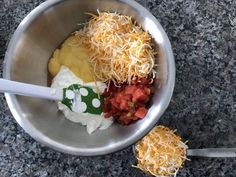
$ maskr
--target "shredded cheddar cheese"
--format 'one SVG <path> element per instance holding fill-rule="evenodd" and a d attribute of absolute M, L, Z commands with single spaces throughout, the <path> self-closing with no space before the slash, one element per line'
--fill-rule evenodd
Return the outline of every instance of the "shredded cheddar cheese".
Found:
<path fill-rule="evenodd" d="M 156 126 L 150 133 L 137 143 L 135 151 L 138 162 L 136 167 L 147 173 L 157 177 L 161 177 L 174 176 L 182 166 L 184 162 L 187 158 L 186 157 L 187 145 L 181 141 L 181 137 L 177 136 L 175 132 L 166 127 L 162 126 Z"/>
<path fill-rule="evenodd" d="M 144 31 L 142 28 L 132 21 L 131 17 L 115 13 L 111 13 L 101 12 L 98 11 L 98 15 L 90 14 L 92 16 L 91 20 L 87 22 L 82 30 L 75 32 L 75 36 L 77 36 L 80 43 L 86 46 L 91 52 L 90 61 L 94 69 L 94 72 L 97 78 L 102 81 L 105 82 L 112 80 L 115 84 L 121 84 L 126 82 L 130 83 L 132 79 L 137 78 L 141 78 L 146 77 L 150 74 L 153 74 L 154 60 L 155 53 L 151 45 L 151 37 L 149 33 Z"/>

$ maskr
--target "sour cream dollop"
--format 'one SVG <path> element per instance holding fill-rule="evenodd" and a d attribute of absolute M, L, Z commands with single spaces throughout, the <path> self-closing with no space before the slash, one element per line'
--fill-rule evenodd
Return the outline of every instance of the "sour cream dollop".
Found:
<path fill-rule="evenodd" d="M 58 101 L 57 103 L 58 107 L 58 109 L 62 111 L 66 118 L 72 121 L 73 122 L 80 123 L 86 127 L 89 134 L 93 133 L 95 130 L 99 129 L 101 130 L 109 128 L 113 122 L 113 118 L 106 119 L 108 118 L 104 118 L 103 114 L 99 115 L 92 114 L 88 113 L 79 113 L 71 111 L 67 106 Z M 94 82 L 84 83 L 82 79 L 78 78 L 70 69 L 64 66 L 61 66 L 60 70 L 56 76 L 54 78 L 51 87 L 54 88 L 64 88 L 68 87 L 73 84 L 78 84 L 90 87 L 91 88 L 95 91 L 96 91 L 96 86 Z M 97 82 L 97 84 L 100 94 L 101 92 L 102 94 L 106 87 L 106 84 L 101 82 Z"/>

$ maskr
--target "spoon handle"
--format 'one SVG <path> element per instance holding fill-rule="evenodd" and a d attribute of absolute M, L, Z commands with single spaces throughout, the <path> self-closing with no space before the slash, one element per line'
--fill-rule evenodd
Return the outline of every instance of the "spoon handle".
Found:
<path fill-rule="evenodd" d="M 61 89 L 56 89 L 48 87 L 46 87 L 30 84 L 23 83 L 9 80 L 3 79 L 0 78 L 0 92 L 5 93 L 5 92 L 8 93 L 19 95 L 34 97 L 46 99 L 55 100 L 62 100 L 63 96 L 63 90 Z"/>
<path fill-rule="evenodd" d="M 236 157 L 236 148 L 207 148 L 205 149 L 190 149 L 187 151 L 187 155 L 189 156 L 193 156 L 210 157 Z"/>

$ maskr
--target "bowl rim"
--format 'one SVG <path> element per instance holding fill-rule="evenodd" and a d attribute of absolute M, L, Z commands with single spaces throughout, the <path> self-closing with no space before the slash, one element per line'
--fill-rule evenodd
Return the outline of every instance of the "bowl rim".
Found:
<path fill-rule="evenodd" d="M 164 44 L 165 44 L 164 48 L 168 49 L 168 53 L 166 53 L 168 72 L 168 77 L 166 85 L 166 93 L 163 105 L 163 109 L 159 112 L 159 117 L 149 124 L 147 128 L 141 132 L 134 138 L 119 144 L 115 147 L 99 148 L 93 149 L 89 149 L 72 147 L 59 143 L 56 141 L 51 139 L 40 132 L 28 122 L 22 119 L 20 114 L 18 112 L 16 106 L 18 106 L 16 103 L 16 97 L 11 94 L 5 93 L 5 97 L 10 110 L 13 116 L 21 127 L 33 138 L 37 141 L 49 147 L 58 151 L 70 154 L 84 156 L 93 156 L 104 155 L 119 151 L 135 143 L 146 135 L 156 124 L 167 108 L 170 102 L 171 98 L 173 94 L 175 82 L 175 63 L 171 45 L 168 37 L 161 25 L 155 17 L 144 7 L 137 2 L 133 0 L 118 0 L 124 3 L 141 12 L 146 15 L 157 25 L 163 36 Z M 44 11 L 49 8 L 65 0 L 52 0 L 50 1 L 46 1 L 41 4 L 32 10 L 21 22 L 18 26 L 13 35 L 8 45 L 5 55 L 3 63 L 3 78 L 10 79 L 10 71 L 11 65 L 12 55 L 14 48 L 14 43 L 20 38 L 21 34 L 31 23 L 36 18 Z"/>

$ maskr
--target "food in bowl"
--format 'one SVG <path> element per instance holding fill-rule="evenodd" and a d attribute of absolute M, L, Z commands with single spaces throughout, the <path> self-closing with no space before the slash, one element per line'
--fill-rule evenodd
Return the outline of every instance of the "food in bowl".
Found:
<path fill-rule="evenodd" d="M 147 103 L 149 102 L 152 95 L 154 91 L 153 84 L 153 80 L 149 78 L 143 78 L 139 80 L 136 80 L 138 79 L 132 80 L 131 84 L 121 84 L 118 88 L 112 81 L 109 88 L 104 90 L 106 91 L 102 94 L 105 96 L 105 101 L 103 107 L 103 112 L 105 113 L 105 117 L 107 117 L 108 118 L 112 116 L 118 122 L 124 125 L 127 125 L 139 119 L 140 119 L 144 118 L 148 111 L 147 107 Z"/>
<path fill-rule="evenodd" d="M 144 31 L 139 25 L 132 21 L 131 17 L 114 13 L 98 12 L 98 15 L 92 15 L 92 19 L 86 24 L 82 30 L 76 32 L 75 34 L 78 38 L 78 42 L 85 45 L 92 53 L 88 61 L 93 65 L 93 69 L 96 76 L 103 82 L 108 82 L 112 81 L 117 85 L 124 83 L 129 83 L 135 78 L 141 79 L 142 78 L 146 78 L 150 75 L 155 73 L 154 67 L 155 55 L 156 54 L 152 48 L 151 37 L 149 33 Z"/>
<path fill-rule="evenodd" d="M 97 94 L 97 92 L 96 87 L 101 93 L 106 87 L 105 83 L 100 82 L 94 83 L 96 82 L 90 82 L 86 83 L 81 79 L 74 74 L 69 68 L 65 66 L 61 66 L 60 70 L 54 78 L 51 87 L 56 88 L 66 88 L 76 83 L 85 87 L 82 87 L 77 91 L 81 94 L 77 94 L 76 102 L 75 103 L 73 107 L 75 107 L 74 109 L 67 106 L 67 104 L 59 101 L 57 102 L 59 111 L 62 111 L 66 118 L 72 121 L 73 122 L 80 123 L 86 127 L 89 134 L 93 133 L 96 129 L 107 129 L 113 122 L 113 118 L 104 118 L 103 114 L 98 110 L 100 107 L 101 101 L 100 103 L 101 98 L 91 98 L 87 95 Z M 85 97 L 88 99 L 83 100 L 83 97 Z M 93 88 L 89 90 L 87 87 L 91 88 Z M 70 99 L 70 96 L 66 96 L 69 97 Z"/>
<path fill-rule="evenodd" d="M 152 97 L 148 109 L 148 113 L 144 119 L 137 121 L 129 126 L 122 126 L 117 123 L 113 123 L 111 127 L 102 131 L 96 131 L 91 135 L 86 132 L 86 127 L 78 123 L 74 123 L 66 119 L 57 109 L 56 104 L 46 100 L 31 99 L 26 97 L 16 97 L 10 94 L 5 94 L 8 105 L 14 117 L 19 124 L 26 132 L 38 141 L 54 149 L 71 154 L 83 156 L 93 156 L 102 155 L 115 152 L 127 147 L 134 143 L 148 132 L 164 113 L 169 104 L 175 83 L 175 67 L 173 54 L 169 39 L 161 25 L 155 17 L 150 12 L 135 1 L 127 0 L 122 1 L 118 0 L 107 0 L 79 1 L 69 0 L 65 1 L 61 0 L 53 0 L 51 1 L 46 1 L 33 10 L 22 22 L 16 30 L 8 46 L 5 58 L 3 74 L 4 78 L 33 84 L 43 85 L 47 85 L 47 74 L 46 70 L 49 59 L 53 53 L 71 33 L 77 29 L 81 29 L 78 23 L 82 24 L 87 21 L 89 16 L 83 14 L 86 12 L 96 13 L 96 10 L 115 12 L 130 16 L 140 24 L 144 30 L 149 32 L 153 38 L 153 42 L 158 48 L 158 58 L 156 58 L 158 65 L 158 72 L 155 84 L 155 93 Z"/>
<path fill-rule="evenodd" d="M 135 153 L 138 163 L 136 167 L 140 169 L 146 173 L 155 176 L 161 176 L 166 177 L 175 176 L 187 158 L 186 153 L 187 155 L 187 146 L 182 140 L 175 132 L 176 131 L 171 130 L 167 127 L 159 125 L 155 127 L 142 139 L 136 143 L 135 148 Z"/>
<path fill-rule="evenodd" d="M 52 82 L 52 87 L 66 87 L 72 84 L 78 83 L 81 85 L 88 85 L 98 94 L 99 102 L 103 106 L 102 113 L 98 116 L 87 116 L 86 107 L 83 112 L 77 114 L 70 110 L 64 105 L 59 102 L 58 107 L 69 120 L 80 123 L 87 126 L 88 133 L 91 133 L 98 128 L 104 129 L 109 127 L 112 123 L 114 119 L 123 125 L 127 125 L 137 120 L 144 118 L 148 111 L 148 104 L 154 92 L 154 79 L 156 75 L 154 70 L 155 64 L 155 58 L 157 54 L 153 47 L 151 35 L 143 30 L 131 17 L 115 13 L 99 12 L 99 10 L 97 15 L 91 14 L 92 18 L 88 21 L 82 29 L 73 33 L 62 45 L 61 49 L 57 49 L 49 61 L 48 68 L 49 72 L 54 78 Z M 104 90 L 99 89 L 99 85 L 103 85 Z M 100 101 L 103 96 L 105 101 Z M 103 118 L 98 119 L 99 116 Z"/>

